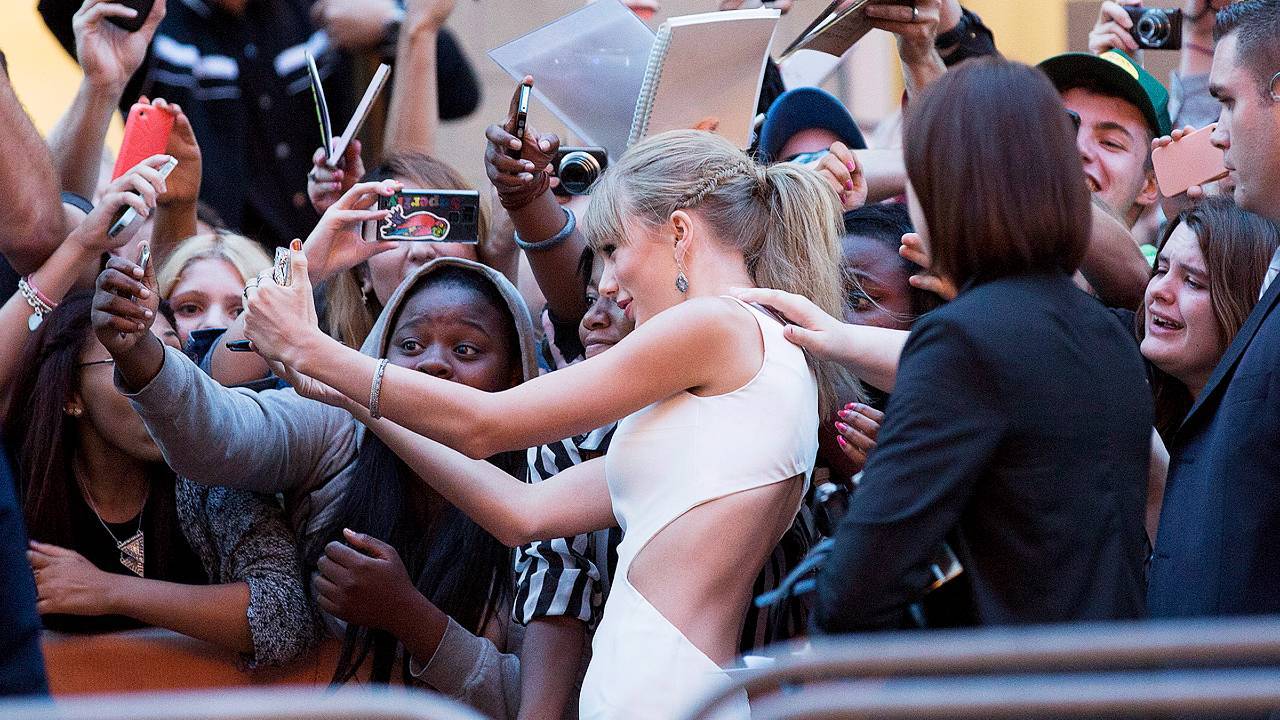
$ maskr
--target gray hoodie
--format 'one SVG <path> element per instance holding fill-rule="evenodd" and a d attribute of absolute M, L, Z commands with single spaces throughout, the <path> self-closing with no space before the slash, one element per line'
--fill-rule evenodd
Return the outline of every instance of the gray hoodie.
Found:
<path fill-rule="evenodd" d="M 182 353 L 167 347 L 162 368 L 150 384 L 129 396 L 170 466 L 181 476 L 206 485 L 227 485 L 263 493 L 281 493 L 301 545 L 305 547 L 339 507 L 339 502 L 352 478 L 365 428 L 345 411 L 300 396 L 291 389 L 255 392 L 241 388 L 225 388 L 201 371 Z M 505 635 L 498 643 L 474 635 L 451 620 L 438 650 L 423 666 L 414 662 L 415 677 L 439 692 L 473 706 L 492 717 L 516 717 L 519 704 L 519 662 L 516 654 L 522 635 L 518 624 L 508 622 Z M 366 356 L 385 357 L 393 321 L 421 279 L 443 267 L 454 265 L 480 274 L 497 288 L 516 322 L 525 380 L 537 375 L 535 335 L 528 311 L 518 291 L 498 272 L 481 264 L 455 258 L 439 258 L 420 268 L 403 281 L 388 302 L 361 349 Z"/>

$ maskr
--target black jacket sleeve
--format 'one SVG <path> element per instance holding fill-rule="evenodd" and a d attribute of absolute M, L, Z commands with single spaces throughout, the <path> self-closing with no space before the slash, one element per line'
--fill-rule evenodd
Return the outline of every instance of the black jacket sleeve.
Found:
<path fill-rule="evenodd" d="M 978 480 L 997 448 L 1006 422 L 993 372 L 959 323 L 932 315 L 918 321 L 903 351 L 896 386 L 890 400 L 880 438 L 847 513 L 836 532 L 834 550 L 818 574 L 815 624 L 819 630 L 835 633 L 897 626 L 907 606 L 920 599 L 929 583 L 928 561 L 959 520 Z"/>

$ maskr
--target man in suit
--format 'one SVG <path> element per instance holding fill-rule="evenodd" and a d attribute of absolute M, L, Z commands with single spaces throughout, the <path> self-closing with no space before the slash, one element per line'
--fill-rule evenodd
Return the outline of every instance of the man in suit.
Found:
<path fill-rule="evenodd" d="M 1226 352 L 1170 444 L 1171 462 L 1149 582 L 1148 608 L 1154 618 L 1280 613 L 1280 283 L 1273 282 L 1280 263 L 1280 253 L 1273 259 L 1260 300 Z M 1213 143 L 1223 149 L 1235 184 L 1234 197 L 1240 206 L 1280 223 L 1280 41 L 1280 0 L 1242 0 L 1219 12 L 1215 34 L 1217 43 L 1211 76 L 1211 91 L 1223 108 Z"/>

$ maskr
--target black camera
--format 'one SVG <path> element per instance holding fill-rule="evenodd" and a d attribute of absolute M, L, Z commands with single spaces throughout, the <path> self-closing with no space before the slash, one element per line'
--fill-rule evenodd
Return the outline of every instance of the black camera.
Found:
<path fill-rule="evenodd" d="M 561 147 L 551 163 L 560 182 L 552 191 L 561 196 L 586 195 L 607 167 L 608 157 L 606 149 L 602 147 Z"/>
<path fill-rule="evenodd" d="M 1183 18 L 1181 9 L 1168 9 L 1133 7 L 1126 7 L 1126 11 L 1133 22 L 1131 33 L 1141 49 L 1176 50 L 1181 49 L 1182 27 Z"/>

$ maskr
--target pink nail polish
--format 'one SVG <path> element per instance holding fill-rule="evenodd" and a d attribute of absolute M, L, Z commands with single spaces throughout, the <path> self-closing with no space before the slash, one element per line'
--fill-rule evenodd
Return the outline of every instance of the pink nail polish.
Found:
<path fill-rule="evenodd" d="M 848 448 L 849 444 L 843 436 L 837 436 L 837 441 L 839 445 L 843 448 Z"/>
<path fill-rule="evenodd" d="M 836 429 L 842 433 L 851 431 L 851 427 L 846 424 L 838 421 L 835 425 Z"/>

